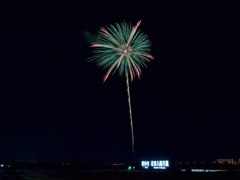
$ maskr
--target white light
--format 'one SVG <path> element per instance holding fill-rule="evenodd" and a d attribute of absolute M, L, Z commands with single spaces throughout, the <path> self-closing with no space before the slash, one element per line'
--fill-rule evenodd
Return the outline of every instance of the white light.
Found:
<path fill-rule="evenodd" d="M 204 170 L 202 169 L 191 169 L 192 172 L 204 172 Z"/>
<path fill-rule="evenodd" d="M 227 171 L 227 170 L 211 169 L 191 169 L 191 172 L 214 172 Z M 182 170 L 183 172 L 183 169 Z"/>
<path fill-rule="evenodd" d="M 141 166 L 145 168 L 150 166 L 154 168 L 155 169 L 166 169 L 166 167 L 169 167 L 169 161 L 167 160 L 161 161 L 163 160 L 154 160 L 150 161 L 141 161 Z"/>
<path fill-rule="evenodd" d="M 158 167 L 169 167 L 169 162 L 167 161 L 151 161 L 151 166 L 153 167 L 157 166 Z"/>
<path fill-rule="evenodd" d="M 1 167 L 4 167 L 4 164 L 1 164 Z"/>
<path fill-rule="evenodd" d="M 141 162 L 141 166 L 145 167 L 144 166 L 148 167 L 149 165 L 149 161 L 143 161 Z"/>
<path fill-rule="evenodd" d="M 166 169 L 166 167 L 152 167 L 155 169 Z"/>
<path fill-rule="evenodd" d="M 151 161 L 151 166 L 157 166 L 157 162 L 155 161 Z"/>
<path fill-rule="evenodd" d="M 169 161 L 166 161 L 166 167 L 169 167 Z"/>

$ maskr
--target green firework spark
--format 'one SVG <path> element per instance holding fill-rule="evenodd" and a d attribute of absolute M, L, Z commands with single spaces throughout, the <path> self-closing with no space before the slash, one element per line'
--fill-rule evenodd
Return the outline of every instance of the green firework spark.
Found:
<path fill-rule="evenodd" d="M 97 48 L 93 51 L 95 55 L 87 60 L 90 61 L 95 61 L 97 65 L 104 69 L 108 69 L 106 74 L 103 78 L 104 82 L 105 82 L 111 72 L 114 73 L 118 70 L 120 76 L 128 75 L 129 74 L 131 78 L 131 82 L 136 75 L 139 79 L 141 74 L 141 67 L 146 67 L 146 62 L 151 61 L 148 59 L 155 59 L 149 54 L 150 50 L 151 43 L 147 35 L 141 32 L 138 28 L 141 22 L 141 19 L 134 27 L 124 22 L 122 23 L 116 23 L 116 26 L 110 25 L 106 28 L 100 28 L 100 36 L 97 43 L 94 43 L 90 46 Z"/>

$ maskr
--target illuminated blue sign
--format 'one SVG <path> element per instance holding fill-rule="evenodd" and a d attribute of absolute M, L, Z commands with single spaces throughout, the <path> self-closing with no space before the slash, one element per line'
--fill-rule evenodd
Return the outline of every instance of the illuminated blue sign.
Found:
<path fill-rule="evenodd" d="M 154 169 L 167 169 L 165 168 L 169 167 L 169 161 L 167 160 L 153 160 L 151 161 L 141 161 L 141 166 L 146 169 L 149 169 L 147 168 L 152 167 Z"/>

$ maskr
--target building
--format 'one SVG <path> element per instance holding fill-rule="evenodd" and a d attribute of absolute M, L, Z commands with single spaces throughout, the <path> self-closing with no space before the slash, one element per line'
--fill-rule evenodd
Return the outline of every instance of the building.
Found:
<path fill-rule="evenodd" d="M 217 162 L 221 164 L 232 164 L 232 165 L 236 165 L 239 164 L 239 161 L 238 162 L 234 161 L 234 159 L 217 159 Z M 240 159 L 239 160 L 240 160 Z"/>
<path fill-rule="evenodd" d="M 178 162 L 176 158 L 155 158 L 153 159 L 143 159 L 140 164 L 141 164 L 141 168 L 147 170 L 154 170 L 171 171 L 178 171 Z"/>

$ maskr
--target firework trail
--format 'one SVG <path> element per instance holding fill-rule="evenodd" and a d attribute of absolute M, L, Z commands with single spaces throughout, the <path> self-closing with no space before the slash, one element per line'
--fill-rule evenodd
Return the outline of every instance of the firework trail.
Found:
<path fill-rule="evenodd" d="M 134 139 L 133 124 L 132 117 L 131 106 L 130 93 L 129 82 L 128 78 L 128 74 L 126 72 L 126 83 L 127 87 L 128 101 L 129 108 L 130 122 L 131 127 L 132 141 L 132 152 L 134 155 Z"/>
<path fill-rule="evenodd" d="M 132 151 L 134 155 L 134 141 L 133 124 L 132 117 L 130 96 L 129 81 L 129 75 L 132 82 L 136 75 L 140 80 L 141 71 L 141 67 L 146 67 L 146 62 L 150 62 L 149 58 L 150 60 L 155 58 L 149 54 L 151 44 L 149 40 L 147 35 L 141 32 L 138 28 L 141 22 L 140 19 L 134 27 L 125 23 L 125 22 L 120 24 L 116 23 L 116 26 L 111 25 L 106 28 L 101 28 L 99 34 L 99 38 L 97 42 L 92 44 L 90 47 L 95 47 L 94 56 L 88 59 L 88 61 L 95 61 L 98 66 L 104 69 L 108 69 L 106 75 L 102 78 L 104 83 L 112 71 L 113 74 L 118 70 L 120 76 L 125 75 L 126 79 L 129 109 L 130 119 L 132 138 Z"/>

